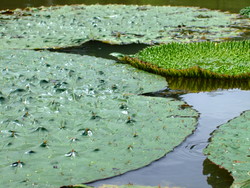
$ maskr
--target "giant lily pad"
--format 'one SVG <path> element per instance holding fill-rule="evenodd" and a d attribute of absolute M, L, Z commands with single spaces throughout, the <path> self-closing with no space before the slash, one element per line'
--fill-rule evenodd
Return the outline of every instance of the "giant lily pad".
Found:
<path fill-rule="evenodd" d="M 141 69 L 145 70 L 166 76 L 196 77 L 211 78 L 234 78 L 241 79 L 250 78 L 250 41 L 231 41 L 218 43 L 212 42 L 188 43 L 170 43 L 146 48 L 134 55 L 129 56 L 120 54 L 113 53 L 113 55 L 117 57 L 121 60 L 125 60 L 132 65 Z"/>
<path fill-rule="evenodd" d="M 164 78 L 143 72 L 123 64 L 118 64 L 114 61 L 85 56 L 44 52 L 9 50 L 1 50 L 0 55 L 0 68 L 1 72 L 0 83 L 0 128 L 1 132 L 0 171 L 2 186 L 21 187 L 29 187 L 33 185 L 40 187 L 53 187 L 61 185 L 67 185 L 87 182 L 118 175 L 130 170 L 142 167 L 163 156 L 184 140 L 195 129 L 198 113 L 183 102 L 172 99 L 148 97 L 135 95 L 150 90 L 162 88 L 166 84 Z"/>
<path fill-rule="evenodd" d="M 237 19 L 237 15 L 204 9 L 199 8 L 185 7 L 155 6 L 138 6 L 132 5 L 128 6 L 122 5 L 76 5 L 74 6 L 61 6 L 33 8 L 27 8 L 24 10 L 17 9 L 13 11 L 8 10 L 0 12 L 0 49 L 19 48 L 27 48 L 31 49 L 38 48 L 64 47 L 78 45 L 90 40 L 98 40 L 116 44 L 135 43 L 165 43 L 173 41 L 178 41 L 185 42 L 201 40 L 219 40 L 229 37 L 239 37 L 243 29 L 248 27 L 249 19 Z"/>
<path fill-rule="evenodd" d="M 250 120 L 250 111 L 246 111 L 236 118 L 232 120 L 227 123 L 220 126 L 219 129 L 214 132 L 212 137 L 211 142 L 208 146 L 204 151 L 205 154 L 208 155 L 208 159 L 209 159 L 220 166 L 228 170 L 231 174 L 234 179 L 234 183 L 233 183 L 232 187 L 236 188 L 237 187 L 246 187 L 246 188 L 250 186 L 250 169 L 249 150 L 250 144 L 249 139 L 250 126 L 249 128 Z"/>

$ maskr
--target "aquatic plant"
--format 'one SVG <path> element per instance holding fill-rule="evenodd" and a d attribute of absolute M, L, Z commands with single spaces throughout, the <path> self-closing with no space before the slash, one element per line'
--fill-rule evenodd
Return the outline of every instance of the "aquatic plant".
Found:
<path fill-rule="evenodd" d="M 250 6 L 248 7 L 246 7 L 240 10 L 240 14 L 242 15 L 250 18 Z"/>
<path fill-rule="evenodd" d="M 87 56 L 25 50 L 0 50 L 0 95 L 1 99 L 0 108 L 0 136 L 1 140 L 0 165 L 1 185 L 5 187 L 29 187 L 33 185 L 40 187 L 53 187 L 63 185 L 73 185 L 79 183 L 84 183 L 117 175 L 142 167 L 163 156 L 179 144 L 195 130 L 198 114 L 193 108 L 179 108 L 186 103 L 170 98 L 158 98 L 142 96 L 137 94 L 161 89 L 166 86 L 165 78 L 138 70 L 126 64 L 119 64 L 114 61 Z"/>
<path fill-rule="evenodd" d="M 250 186 L 250 173 L 249 168 L 250 170 L 249 149 L 249 140 L 250 126 L 249 128 L 250 120 L 250 111 L 246 111 L 238 117 L 220 126 L 212 135 L 211 141 L 206 149 L 204 149 L 204 154 L 206 154 L 209 160 L 210 160 L 221 167 L 229 171 L 234 179 L 233 185 L 230 187 L 235 188 L 241 187 L 246 188 Z"/>
<path fill-rule="evenodd" d="M 193 7 L 150 6 L 122 5 L 73 5 L 71 6 L 61 6 L 19 9 L 0 11 L 0 49 L 21 48 L 21 49 L 48 48 L 64 47 L 75 46 L 91 40 L 96 40 L 114 44 L 143 43 L 151 44 L 160 43 L 166 43 L 176 41 L 185 42 L 205 40 L 223 40 L 232 37 L 239 37 L 243 31 L 241 28 L 248 27 L 249 19 L 237 19 L 238 14 L 231 14 L 213 10 L 204 9 Z"/>
<path fill-rule="evenodd" d="M 133 55 L 111 54 L 117 57 L 118 59 L 123 60 L 136 67 L 144 70 L 165 76 L 184 77 L 201 77 L 205 78 L 246 79 L 250 79 L 250 41 L 232 41 L 217 43 L 213 42 L 183 43 L 170 43 L 146 48 Z"/>

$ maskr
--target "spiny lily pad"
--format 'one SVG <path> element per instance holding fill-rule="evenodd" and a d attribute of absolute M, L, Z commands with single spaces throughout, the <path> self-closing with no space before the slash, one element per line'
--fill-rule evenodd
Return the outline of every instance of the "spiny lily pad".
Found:
<path fill-rule="evenodd" d="M 240 14 L 242 15 L 250 18 L 250 6 L 248 7 L 246 7 L 240 10 Z"/>
<path fill-rule="evenodd" d="M 140 96 L 135 95 L 147 90 L 165 87 L 165 80 L 161 77 L 143 72 L 124 64 L 118 64 L 114 61 L 85 56 L 44 52 L 9 50 L 0 50 L 0 68 L 1 72 L 0 83 L 1 95 L 7 99 L 5 103 L 0 103 L 0 128 L 1 132 L 0 173 L 2 186 L 21 187 L 29 187 L 33 185 L 40 187 L 51 187 L 88 182 L 117 175 L 142 167 L 163 156 L 184 140 L 196 128 L 198 113 L 191 108 L 181 108 L 184 102 L 171 99 Z"/>
<path fill-rule="evenodd" d="M 209 159 L 218 165 L 228 170 L 231 174 L 234 179 L 234 183 L 233 183 L 232 187 L 236 188 L 241 187 L 250 187 L 250 157 L 249 153 L 250 143 L 249 139 L 250 127 L 249 128 L 250 122 L 250 111 L 246 111 L 236 118 L 232 120 L 227 123 L 220 126 L 219 129 L 214 132 L 210 143 L 204 151 L 205 154 L 208 155 L 208 159 Z"/>
<path fill-rule="evenodd" d="M 152 44 L 157 43 L 166 43 L 176 41 L 187 42 L 201 40 L 220 40 L 230 37 L 238 37 L 246 27 L 248 29 L 249 19 L 237 19 L 237 15 L 211 10 L 192 7 L 149 6 L 123 5 L 73 5 L 71 6 L 61 6 L 33 8 L 27 8 L 23 10 L 17 9 L 8 14 L 4 11 L 0 12 L 0 49 L 19 48 L 26 48 L 30 49 L 39 48 L 44 48 L 63 47 L 79 45 L 87 41 L 94 40 L 103 41 L 115 44 L 142 43 Z"/>
<path fill-rule="evenodd" d="M 146 48 L 134 55 L 128 56 L 114 53 L 113 55 L 118 57 L 118 59 L 127 61 L 129 63 L 134 66 L 144 70 L 166 76 L 198 77 L 209 78 L 237 78 L 239 79 L 250 78 L 250 41 L 234 41 L 217 43 L 213 42 L 185 43 L 170 43 Z"/>

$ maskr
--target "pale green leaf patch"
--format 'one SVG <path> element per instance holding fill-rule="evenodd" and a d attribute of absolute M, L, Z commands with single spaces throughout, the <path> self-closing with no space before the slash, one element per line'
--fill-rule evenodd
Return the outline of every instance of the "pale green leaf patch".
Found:
<path fill-rule="evenodd" d="M 216 164 L 224 168 L 229 171 L 234 179 L 233 188 L 244 187 L 249 187 L 250 183 L 250 162 L 249 157 L 250 157 L 249 153 L 250 143 L 249 137 L 250 129 L 249 124 L 250 126 L 250 111 L 246 111 L 238 117 L 222 125 L 213 133 L 211 141 L 208 146 L 204 151 L 208 158 Z"/>
<path fill-rule="evenodd" d="M 86 56 L 24 50 L 0 50 L 0 57 L 0 132 L 1 141 L 0 164 L 1 184 L 6 187 L 29 187 L 33 185 L 40 187 L 53 187 L 63 185 L 73 185 L 79 183 L 84 183 L 121 174 L 131 170 L 140 168 L 162 157 L 183 141 L 189 135 L 194 131 L 197 123 L 198 113 L 190 107 L 182 108 L 185 103 L 171 98 L 158 98 L 135 95 L 166 87 L 166 80 L 162 77 L 146 73 L 124 64 L 119 64 L 111 60 Z"/>
<path fill-rule="evenodd" d="M 66 47 L 79 45 L 90 40 L 96 40 L 106 42 L 113 44 L 145 43 L 147 44 L 166 43 L 175 41 L 184 42 L 207 40 L 221 40 L 232 37 L 239 37 L 245 28 L 248 27 L 249 19 L 237 19 L 238 15 L 226 13 L 193 7 L 150 6 L 122 5 L 73 5 L 71 6 L 61 6 L 33 8 L 27 8 L 23 10 L 17 9 L 13 11 L 0 11 L 0 49 L 6 49 L 15 48 L 24 49 L 47 48 Z"/>

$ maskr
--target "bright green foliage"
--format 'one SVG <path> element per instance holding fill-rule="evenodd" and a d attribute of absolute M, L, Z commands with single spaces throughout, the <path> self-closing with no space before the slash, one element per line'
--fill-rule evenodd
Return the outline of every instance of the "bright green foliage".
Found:
<path fill-rule="evenodd" d="M 208 146 L 203 152 L 208 156 L 209 159 L 218 165 L 228 170 L 234 178 L 234 182 L 232 186 L 236 188 L 239 187 L 250 187 L 250 162 L 249 157 L 250 157 L 249 153 L 250 143 L 249 137 L 250 129 L 250 111 L 246 111 L 236 118 L 232 120 L 227 123 L 220 126 L 219 129 L 214 132 L 211 142 Z"/>
<path fill-rule="evenodd" d="M 236 28 L 243 28 L 249 24 L 249 19 L 237 19 L 237 15 L 204 9 L 188 7 L 150 6 L 138 6 L 132 5 L 128 6 L 122 5 L 74 5 L 72 6 L 65 6 L 30 8 L 23 10 L 18 9 L 13 11 L 1 11 L 0 16 L 0 49 L 19 48 L 25 49 L 64 47 L 78 45 L 91 40 L 95 40 L 118 44 L 137 43 L 145 43 L 149 44 L 160 43 L 166 43 L 175 41 L 186 42 L 204 40 L 222 40 L 229 37 L 239 37 L 242 31 Z"/>
<path fill-rule="evenodd" d="M 140 96 L 134 95 L 151 90 L 162 88 L 166 85 L 164 78 L 137 70 L 127 65 L 119 64 L 114 61 L 85 56 L 44 52 L 9 50 L 1 50 L 0 55 L 0 132 L 1 143 L 0 160 L 0 168 L 1 186 L 6 187 L 30 187 L 34 185 L 41 187 L 58 187 L 62 185 L 72 185 L 109 177 L 142 167 L 163 156 L 170 151 L 192 133 L 197 123 L 198 113 L 191 108 L 185 106 L 184 102 L 171 99 Z"/>
<path fill-rule="evenodd" d="M 240 14 L 244 16 L 246 16 L 250 18 L 250 6 L 248 7 L 246 7 L 240 10 Z"/>
<path fill-rule="evenodd" d="M 132 56 L 123 56 L 119 55 L 119 59 L 127 61 L 133 65 L 142 69 L 156 73 L 166 76 L 176 76 L 193 77 L 216 78 L 250 78 L 250 41 L 234 41 L 217 43 L 213 42 L 185 43 L 172 43 L 160 45 L 155 46 L 146 48 L 136 54 Z"/>

